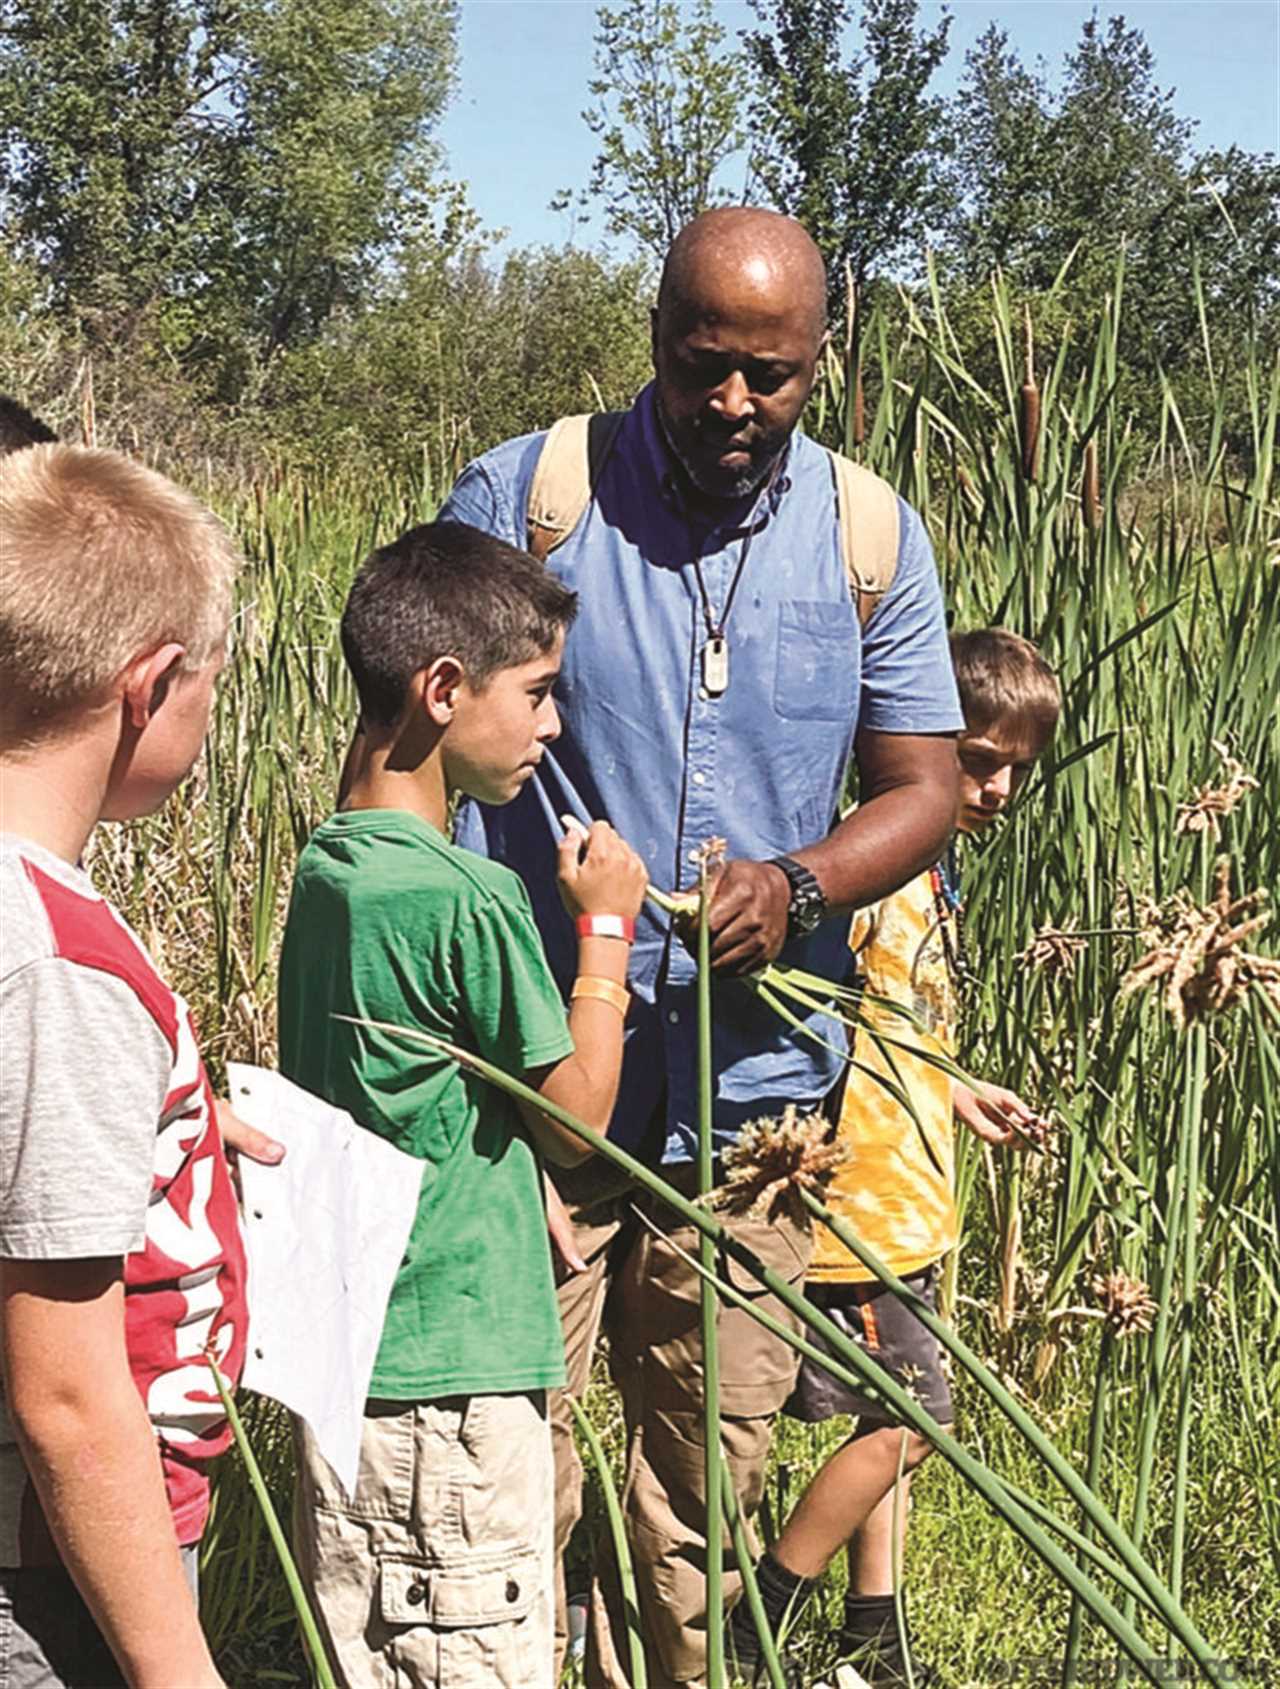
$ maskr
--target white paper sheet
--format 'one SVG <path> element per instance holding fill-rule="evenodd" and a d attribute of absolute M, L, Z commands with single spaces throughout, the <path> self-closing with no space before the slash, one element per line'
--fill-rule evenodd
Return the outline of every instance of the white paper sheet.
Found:
<path fill-rule="evenodd" d="M 271 1168 L 240 1157 L 248 1270 L 249 1338 L 243 1384 L 284 1404 L 309 1422 L 321 1450 L 350 1496 L 356 1480 L 363 1411 L 393 1280 L 407 1245 L 417 1205 L 424 1163 L 356 1125 L 349 1115 L 324 1103 L 272 1071 L 232 1062 L 228 1067 L 231 1104 L 240 1118 L 286 1145 L 284 1162 Z"/>

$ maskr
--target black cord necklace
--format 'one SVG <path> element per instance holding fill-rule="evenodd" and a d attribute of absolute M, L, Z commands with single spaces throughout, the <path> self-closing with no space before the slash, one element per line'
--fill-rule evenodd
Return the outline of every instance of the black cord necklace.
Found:
<path fill-rule="evenodd" d="M 729 649 L 727 639 L 727 625 L 737 590 L 745 568 L 761 508 L 768 501 L 780 471 L 784 454 L 779 454 L 752 509 L 742 541 L 738 560 L 720 616 L 714 614 L 701 566 L 701 556 L 694 556 L 693 564 L 707 636 L 701 650 L 701 676 L 703 689 L 710 697 L 719 697 L 726 691 L 729 681 Z"/>

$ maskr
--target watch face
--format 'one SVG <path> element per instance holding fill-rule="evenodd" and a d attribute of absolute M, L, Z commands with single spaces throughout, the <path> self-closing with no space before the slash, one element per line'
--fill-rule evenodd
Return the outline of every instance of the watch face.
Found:
<path fill-rule="evenodd" d="M 824 908 L 824 899 L 800 891 L 794 896 L 789 915 L 789 925 L 799 934 L 808 934 L 815 930 L 821 921 Z"/>

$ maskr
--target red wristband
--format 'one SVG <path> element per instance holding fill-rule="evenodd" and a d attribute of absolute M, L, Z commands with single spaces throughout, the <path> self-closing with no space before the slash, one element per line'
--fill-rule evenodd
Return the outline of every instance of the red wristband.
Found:
<path fill-rule="evenodd" d="M 608 914 L 584 914 L 577 917 L 575 923 L 576 932 L 580 938 L 595 937 L 607 937 L 620 939 L 630 943 L 634 942 L 635 932 L 634 918 Z"/>

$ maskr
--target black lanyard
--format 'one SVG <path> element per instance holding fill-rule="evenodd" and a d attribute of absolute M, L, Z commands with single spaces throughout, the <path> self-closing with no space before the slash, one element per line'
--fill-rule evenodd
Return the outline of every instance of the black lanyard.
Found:
<path fill-rule="evenodd" d="M 694 556 L 693 564 L 707 636 L 701 652 L 702 687 L 709 696 L 718 697 L 727 689 L 729 678 L 729 650 L 727 640 L 727 625 L 737 590 L 746 565 L 761 508 L 768 501 L 779 474 L 784 454 L 780 454 L 773 466 L 766 482 L 753 507 L 741 545 L 739 556 L 720 617 L 715 617 L 701 567 L 701 556 Z"/>

